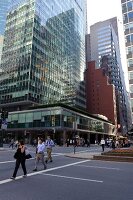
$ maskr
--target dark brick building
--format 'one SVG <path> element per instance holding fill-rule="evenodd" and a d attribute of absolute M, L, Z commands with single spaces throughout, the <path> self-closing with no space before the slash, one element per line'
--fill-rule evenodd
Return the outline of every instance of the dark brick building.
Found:
<path fill-rule="evenodd" d="M 114 85 L 110 84 L 109 83 L 108 78 L 105 74 L 101 68 L 97 69 L 95 67 L 95 61 L 92 61 L 87 63 L 87 67 L 85 73 L 86 92 L 86 102 L 87 110 L 89 113 L 96 114 L 100 114 L 105 116 L 116 125 L 117 125 L 117 119 L 116 102 L 115 89 Z"/>

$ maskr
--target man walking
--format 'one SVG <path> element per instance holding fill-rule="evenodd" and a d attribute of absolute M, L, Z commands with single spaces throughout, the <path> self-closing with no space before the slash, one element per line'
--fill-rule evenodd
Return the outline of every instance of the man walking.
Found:
<path fill-rule="evenodd" d="M 44 154 L 45 146 L 41 139 L 39 139 L 36 151 L 35 165 L 35 169 L 32 171 L 37 171 L 37 165 L 39 162 L 40 159 L 42 163 L 43 165 L 45 170 L 47 168 L 45 163 L 44 160 Z"/>
<path fill-rule="evenodd" d="M 11 142 L 9 146 L 9 149 L 11 146 L 13 150 L 14 144 L 14 139 L 12 137 Z"/>
<path fill-rule="evenodd" d="M 104 152 L 105 142 L 104 138 L 101 139 L 101 144 L 103 152 Z"/>
<path fill-rule="evenodd" d="M 47 150 L 47 157 L 45 162 L 47 163 L 49 159 L 51 163 L 52 161 L 52 156 L 51 158 L 52 149 L 53 145 L 54 147 L 54 143 L 52 139 L 50 139 L 50 136 L 48 136 L 46 142 L 45 143 Z"/>

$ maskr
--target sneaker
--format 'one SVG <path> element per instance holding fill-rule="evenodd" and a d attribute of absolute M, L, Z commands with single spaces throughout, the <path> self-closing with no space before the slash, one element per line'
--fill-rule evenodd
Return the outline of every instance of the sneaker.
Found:
<path fill-rule="evenodd" d="M 53 162 L 51 159 L 50 162 Z"/>
<path fill-rule="evenodd" d="M 37 171 L 36 167 L 33 171 Z"/>
<path fill-rule="evenodd" d="M 15 180 L 15 177 L 11 176 L 13 177 L 10 177 L 10 179 Z"/>
<path fill-rule="evenodd" d="M 27 173 L 26 175 L 23 175 L 23 178 L 26 178 L 27 177 Z"/>

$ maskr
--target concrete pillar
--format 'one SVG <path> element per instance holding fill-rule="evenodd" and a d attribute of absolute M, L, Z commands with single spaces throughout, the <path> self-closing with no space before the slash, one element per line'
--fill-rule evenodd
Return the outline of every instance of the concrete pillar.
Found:
<path fill-rule="evenodd" d="M 63 145 L 67 144 L 66 143 L 66 130 L 64 130 L 63 133 Z"/>

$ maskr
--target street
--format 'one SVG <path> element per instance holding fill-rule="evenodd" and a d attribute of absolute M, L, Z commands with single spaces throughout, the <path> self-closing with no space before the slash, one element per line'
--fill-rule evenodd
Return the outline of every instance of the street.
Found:
<path fill-rule="evenodd" d="M 42 165 L 40 164 L 37 172 L 33 172 L 34 166 L 34 159 L 28 160 L 27 159 L 26 163 L 28 174 L 27 178 L 22 177 L 23 174 L 21 168 L 19 169 L 16 180 L 12 180 L 8 179 L 12 176 L 15 164 L 13 157 L 15 150 L 7 149 L 3 151 L 0 151 L 0 200 L 23 200 L 43 200 L 41 199 L 50 200 L 80 200 L 84 199 L 95 200 L 100 200 L 104 199 L 113 200 L 133 200 L 133 192 L 132 188 L 133 182 L 133 163 L 128 163 L 110 162 L 100 161 L 88 160 L 72 158 L 65 157 L 64 154 L 68 153 L 73 152 L 73 147 L 55 147 L 53 150 L 53 162 L 47 164 L 47 169 L 42 171 Z M 84 151 L 91 152 L 98 152 L 102 149 L 98 147 L 92 147 L 88 148 L 84 147 L 78 147 L 75 151 L 84 152 Z M 33 157 L 36 148 L 30 147 L 30 151 Z"/>

